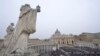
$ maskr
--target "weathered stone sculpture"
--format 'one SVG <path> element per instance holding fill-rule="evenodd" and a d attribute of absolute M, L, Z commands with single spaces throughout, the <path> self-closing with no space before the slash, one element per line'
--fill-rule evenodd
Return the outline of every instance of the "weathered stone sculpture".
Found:
<path fill-rule="evenodd" d="M 14 30 L 13 25 L 14 27 L 14 23 L 10 23 L 10 24 L 7 28 L 6 30 L 7 34 L 7 35 L 12 34 L 12 33 Z"/>
<path fill-rule="evenodd" d="M 7 27 L 6 31 L 7 33 L 4 40 L 4 46 L 6 47 L 7 46 L 9 41 L 10 41 L 10 39 L 12 36 L 14 30 L 13 25 L 14 27 L 14 23 L 9 23 L 11 24 Z"/>
<path fill-rule="evenodd" d="M 36 20 L 37 12 L 40 12 L 40 6 L 37 6 L 36 9 L 33 9 L 29 6 L 31 5 L 26 4 L 22 6 L 20 10 L 20 14 L 19 19 L 16 26 L 14 30 L 11 38 L 5 51 L 4 56 L 7 56 L 5 55 L 10 56 L 12 55 L 10 54 L 18 53 L 22 53 L 20 54 L 27 52 L 28 44 L 27 46 L 28 42 L 28 39 L 30 34 L 35 32 L 36 30 Z"/>

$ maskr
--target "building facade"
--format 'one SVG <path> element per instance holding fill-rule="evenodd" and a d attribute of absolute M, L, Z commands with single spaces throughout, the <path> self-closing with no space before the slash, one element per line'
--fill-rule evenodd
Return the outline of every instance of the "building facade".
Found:
<path fill-rule="evenodd" d="M 59 30 L 57 29 L 53 35 L 51 36 L 50 41 L 56 43 L 54 44 L 65 45 L 65 46 L 68 45 L 73 45 L 75 41 L 74 37 L 75 36 L 71 34 L 69 35 L 61 34 Z"/>

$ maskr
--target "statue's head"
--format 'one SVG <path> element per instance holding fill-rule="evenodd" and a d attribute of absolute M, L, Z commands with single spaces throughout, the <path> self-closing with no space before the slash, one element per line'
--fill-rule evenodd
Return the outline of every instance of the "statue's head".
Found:
<path fill-rule="evenodd" d="M 22 5 L 20 11 L 26 10 L 31 8 L 29 4 L 24 4 L 26 5 Z"/>
<path fill-rule="evenodd" d="M 13 25 L 14 27 L 14 23 L 10 23 L 12 27 Z"/>
<path fill-rule="evenodd" d="M 30 5 L 28 4 L 26 4 L 24 5 L 30 7 Z"/>

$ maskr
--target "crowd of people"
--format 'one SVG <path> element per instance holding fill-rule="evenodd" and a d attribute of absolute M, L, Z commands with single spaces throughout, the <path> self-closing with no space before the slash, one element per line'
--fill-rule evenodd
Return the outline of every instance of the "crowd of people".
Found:
<path fill-rule="evenodd" d="M 100 49 L 96 48 L 83 47 L 61 47 L 61 48 L 55 51 L 52 51 L 51 54 L 53 56 L 100 56 Z"/>

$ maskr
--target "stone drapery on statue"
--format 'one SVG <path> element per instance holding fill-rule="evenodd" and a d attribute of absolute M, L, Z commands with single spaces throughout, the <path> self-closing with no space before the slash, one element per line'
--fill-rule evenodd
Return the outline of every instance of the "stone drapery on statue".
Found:
<path fill-rule="evenodd" d="M 40 12 L 40 7 L 38 6 L 37 5 L 36 9 L 33 9 L 29 6 L 31 5 L 26 4 L 22 6 L 20 10 L 20 14 L 19 19 L 15 28 L 13 32 L 13 35 L 10 41 L 9 40 L 9 44 L 7 48 L 6 53 L 9 53 L 7 52 L 11 53 L 15 52 L 19 52 L 23 53 L 26 52 L 28 47 L 27 47 L 29 35 L 32 33 L 34 33 L 36 30 L 36 20 L 37 12 Z"/>

